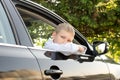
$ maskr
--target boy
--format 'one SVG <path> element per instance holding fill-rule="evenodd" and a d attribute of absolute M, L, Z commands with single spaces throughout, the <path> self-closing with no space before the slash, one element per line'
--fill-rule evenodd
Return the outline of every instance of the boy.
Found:
<path fill-rule="evenodd" d="M 45 44 L 44 48 L 53 50 L 63 53 L 64 55 L 79 54 L 84 54 L 86 52 L 87 48 L 85 46 L 81 45 L 75 44 L 72 42 L 74 38 L 75 32 L 73 26 L 67 23 L 62 23 L 58 25 L 54 32 L 53 31 L 51 38 L 53 39 L 49 39 Z"/>

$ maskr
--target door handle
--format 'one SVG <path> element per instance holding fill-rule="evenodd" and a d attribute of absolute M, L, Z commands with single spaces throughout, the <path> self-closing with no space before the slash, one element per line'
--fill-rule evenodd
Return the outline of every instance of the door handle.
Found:
<path fill-rule="evenodd" d="M 48 75 L 52 75 L 57 74 L 61 75 L 63 73 L 62 70 L 57 70 L 52 69 L 48 70 L 45 70 L 45 74 Z"/>
<path fill-rule="evenodd" d="M 54 65 L 52 66 L 51 66 L 49 70 L 45 70 L 44 73 L 45 75 L 50 76 L 54 79 L 55 79 L 55 80 L 60 78 L 61 74 L 63 74 L 63 71 L 58 68 L 58 67 Z"/>

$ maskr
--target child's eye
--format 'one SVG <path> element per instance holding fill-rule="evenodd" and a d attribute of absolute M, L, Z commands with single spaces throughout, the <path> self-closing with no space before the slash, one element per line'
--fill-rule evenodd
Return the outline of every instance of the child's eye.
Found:
<path fill-rule="evenodd" d="M 65 36 L 61 36 L 61 38 L 65 39 Z"/>

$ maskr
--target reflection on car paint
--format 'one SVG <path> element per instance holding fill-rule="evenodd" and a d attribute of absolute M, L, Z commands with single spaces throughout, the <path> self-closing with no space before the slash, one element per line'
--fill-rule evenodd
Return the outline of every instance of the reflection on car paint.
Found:
<path fill-rule="evenodd" d="M 21 70 L 14 70 L 2 72 L 0 72 L 0 80 L 42 80 L 40 74 L 41 76 L 40 72 L 33 70 L 29 70 L 23 69 Z"/>

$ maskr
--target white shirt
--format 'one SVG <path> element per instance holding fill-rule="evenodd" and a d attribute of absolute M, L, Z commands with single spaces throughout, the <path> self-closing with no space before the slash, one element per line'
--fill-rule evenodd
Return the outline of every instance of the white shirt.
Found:
<path fill-rule="evenodd" d="M 47 49 L 54 50 L 54 51 L 63 53 L 65 55 L 77 54 L 81 55 L 79 54 L 85 54 L 85 53 L 87 49 L 88 48 L 82 45 L 78 45 L 74 43 L 70 42 L 71 43 L 60 44 L 54 43 L 52 39 L 49 39 L 45 44 L 44 48 Z M 85 48 L 86 49 L 82 52 L 77 51 L 79 50 L 79 47 L 77 46 L 81 46 Z"/>

